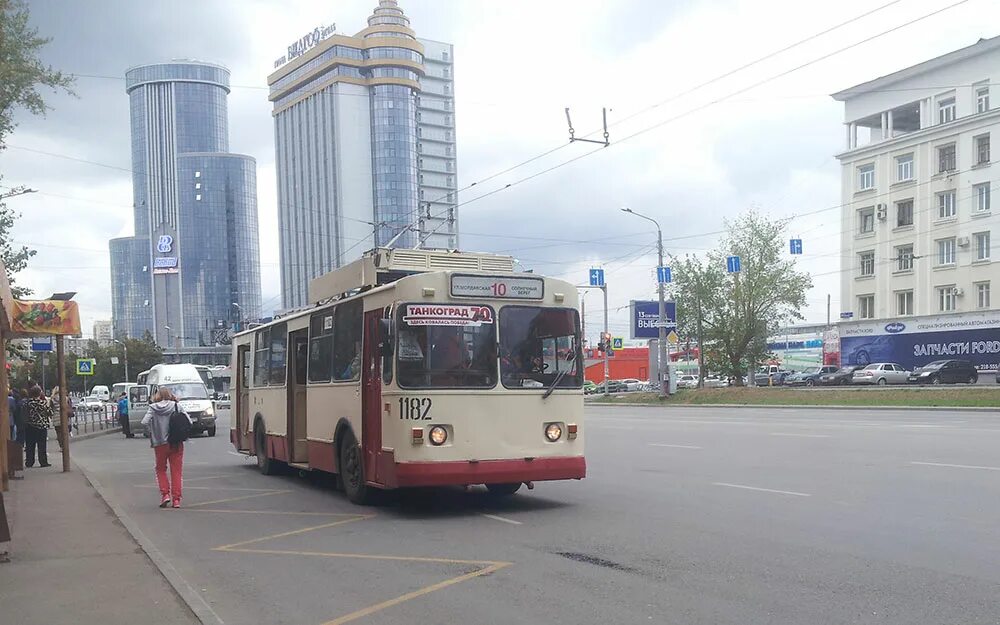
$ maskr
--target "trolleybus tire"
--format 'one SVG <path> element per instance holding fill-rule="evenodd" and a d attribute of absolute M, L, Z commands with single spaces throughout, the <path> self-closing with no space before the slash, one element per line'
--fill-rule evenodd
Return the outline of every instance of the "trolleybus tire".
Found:
<path fill-rule="evenodd" d="M 364 471 L 362 455 L 354 434 L 348 429 L 341 438 L 339 459 L 340 463 L 339 472 L 345 494 L 352 503 L 363 505 L 369 503 L 372 495 L 371 488 L 367 486 Z"/>
<path fill-rule="evenodd" d="M 520 488 L 522 484 L 519 482 L 515 483 L 485 484 L 488 490 L 490 495 L 497 496 L 509 496 L 515 494 Z"/>
<path fill-rule="evenodd" d="M 263 475 L 273 475 L 277 474 L 279 470 L 278 461 L 272 459 L 267 455 L 266 432 L 262 420 L 258 420 L 255 424 L 254 430 L 255 434 L 255 446 L 258 468 Z"/>

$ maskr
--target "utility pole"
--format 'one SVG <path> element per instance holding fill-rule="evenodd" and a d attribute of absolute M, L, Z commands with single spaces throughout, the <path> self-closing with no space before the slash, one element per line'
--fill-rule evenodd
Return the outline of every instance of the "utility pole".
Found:
<path fill-rule="evenodd" d="M 832 295 L 828 294 L 827 299 L 827 321 L 826 325 L 828 330 L 830 329 L 831 321 L 831 296 Z"/>
<path fill-rule="evenodd" d="M 69 391 L 66 380 L 65 365 L 64 336 L 58 334 L 56 338 L 57 344 L 57 364 L 60 393 L 59 392 L 60 428 L 62 435 L 62 450 L 63 472 L 70 472 L 69 431 L 69 416 L 67 406 L 69 399 Z"/>
<path fill-rule="evenodd" d="M 610 340 L 609 323 L 607 284 L 606 283 L 600 286 L 603 293 L 604 313 L 604 332 L 606 340 Z M 604 354 L 604 394 L 606 397 L 609 393 L 609 357 L 610 345 L 605 345 Z"/>
<path fill-rule="evenodd" d="M 660 385 L 659 398 L 666 398 L 669 393 L 669 384 L 667 343 L 665 295 L 664 282 L 658 279 L 658 354 L 657 358 L 658 366 L 658 373 L 660 377 Z M 630 208 L 624 207 L 622 211 L 650 221 L 657 227 L 658 267 L 664 267 L 664 254 L 662 236 L 662 231 L 658 222 L 650 217 L 637 213 Z"/>
<path fill-rule="evenodd" d="M 697 339 L 699 352 L 698 357 L 699 374 L 698 387 L 703 389 L 704 383 L 705 366 L 704 361 L 704 341 L 703 336 L 702 313 L 700 297 L 701 290 L 700 285 L 700 276 L 699 278 L 699 295 L 696 300 L 697 318 Z"/>
<path fill-rule="evenodd" d="M 127 346 L 125 342 L 115 339 L 113 339 L 114 342 L 119 344 L 123 347 L 124 359 L 124 374 L 126 382 L 130 381 L 129 375 L 128 364 L 128 355 Z"/>

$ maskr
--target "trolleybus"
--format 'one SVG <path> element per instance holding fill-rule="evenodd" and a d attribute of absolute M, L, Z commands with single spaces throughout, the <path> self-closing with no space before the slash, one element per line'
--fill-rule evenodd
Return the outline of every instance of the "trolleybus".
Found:
<path fill-rule="evenodd" d="M 585 478 L 583 419 L 583 366 L 577 290 L 570 282 L 515 271 L 510 257 L 444 251 L 376 249 L 355 262 L 311 281 L 309 299 L 318 303 L 233 337 L 234 420 L 230 438 L 238 452 L 256 456 L 259 469 L 268 475 L 285 466 L 338 474 L 348 498 L 364 503 L 375 489 L 452 485 L 485 485 L 492 493 L 506 495 L 537 481 Z"/>

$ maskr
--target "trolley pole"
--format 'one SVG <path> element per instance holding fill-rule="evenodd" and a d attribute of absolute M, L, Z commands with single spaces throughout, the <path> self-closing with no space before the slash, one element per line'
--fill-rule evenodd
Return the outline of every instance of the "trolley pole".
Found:
<path fill-rule="evenodd" d="M 604 313 L 604 332 L 605 336 L 610 337 L 608 316 L 608 301 L 607 284 L 605 283 L 600 287 L 603 293 Z M 609 393 L 609 355 L 610 347 L 606 344 L 604 352 L 604 394 L 606 397 Z"/>

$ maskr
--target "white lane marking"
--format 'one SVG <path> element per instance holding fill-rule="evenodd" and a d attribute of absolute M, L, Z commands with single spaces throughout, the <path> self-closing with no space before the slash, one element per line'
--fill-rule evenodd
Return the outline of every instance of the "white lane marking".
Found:
<path fill-rule="evenodd" d="M 514 525 L 522 525 L 522 522 L 510 519 L 500 516 L 483 513 L 481 513 L 481 516 L 492 519 L 498 521 L 503 522 Z"/>
<path fill-rule="evenodd" d="M 699 450 L 704 448 L 698 446 L 690 445 L 670 444 L 650 443 L 649 446 L 658 447 L 672 448 L 691 449 Z"/>
<path fill-rule="evenodd" d="M 772 436 L 796 437 L 811 438 L 829 438 L 831 435 L 819 434 L 805 434 L 795 433 L 777 432 L 773 432 L 769 434 Z"/>
<path fill-rule="evenodd" d="M 972 469 L 995 471 L 1000 471 L 1000 467 L 955 464 L 928 462 L 919 462 L 915 461 L 910 463 L 914 465 L 944 467 L 949 468 Z"/>
<path fill-rule="evenodd" d="M 749 490 L 755 491 L 768 492 L 803 497 L 809 497 L 812 495 L 810 494 L 798 492 L 757 487 L 735 484 L 730 483 L 714 482 L 713 485 Z"/>

